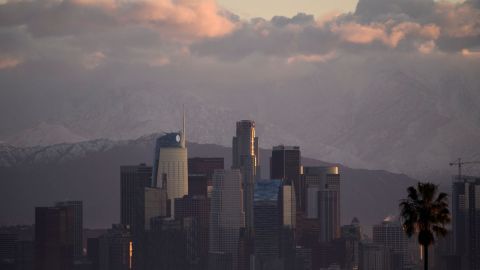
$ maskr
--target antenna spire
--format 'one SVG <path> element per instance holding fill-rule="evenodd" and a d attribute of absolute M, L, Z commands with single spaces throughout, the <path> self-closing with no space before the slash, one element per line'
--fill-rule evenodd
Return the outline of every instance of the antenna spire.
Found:
<path fill-rule="evenodd" d="M 182 147 L 186 147 L 186 131 L 185 114 L 185 108 L 183 104 L 183 118 L 182 135 L 182 143 L 181 141 Z"/>

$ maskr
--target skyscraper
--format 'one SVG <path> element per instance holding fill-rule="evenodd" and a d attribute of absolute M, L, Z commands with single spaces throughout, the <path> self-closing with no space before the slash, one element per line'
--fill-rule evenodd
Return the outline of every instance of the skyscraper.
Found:
<path fill-rule="evenodd" d="M 391 270 L 392 268 L 391 253 L 389 248 L 381 244 L 364 241 L 362 241 L 359 246 L 359 263 L 358 270 Z"/>
<path fill-rule="evenodd" d="M 188 158 L 186 145 L 185 126 L 185 113 L 183 119 L 183 127 L 182 131 L 173 133 L 168 133 L 158 138 L 156 142 L 156 147 L 154 155 L 154 164 L 152 182 L 153 180 L 153 187 L 160 187 L 167 190 L 167 195 L 170 202 L 170 212 L 173 218 L 174 214 L 174 199 L 188 195 Z"/>
<path fill-rule="evenodd" d="M 305 203 L 307 218 L 316 219 L 320 219 L 320 227 L 319 242 L 327 242 L 340 237 L 340 179 L 339 168 L 335 166 L 331 167 L 305 167 L 303 176 L 306 192 Z"/>
<path fill-rule="evenodd" d="M 358 269 L 359 265 L 359 245 L 362 238 L 362 232 L 359 220 L 355 217 L 349 225 L 343 225 L 341 228 L 341 238 L 345 245 L 344 252 L 344 268 L 346 269 L 353 270 Z"/>
<path fill-rule="evenodd" d="M 281 217 L 281 211 L 282 205 L 280 204 L 278 195 L 282 185 L 282 180 L 260 180 L 255 183 L 254 204 L 254 222 L 255 236 L 254 241 L 256 269 L 273 269 L 275 265 L 280 263 L 280 232 L 282 220 Z"/>
<path fill-rule="evenodd" d="M 121 191 L 121 212 L 120 214 L 121 224 L 129 228 L 133 234 L 138 234 L 139 231 L 143 231 L 145 224 L 145 214 L 144 210 L 145 206 L 145 187 L 148 187 L 151 181 L 152 167 L 141 164 L 137 166 L 121 166 L 120 171 L 120 175 L 121 181 L 120 185 Z"/>
<path fill-rule="evenodd" d="M 188 159 L 188 170 L 189 174 L 201 174 L 206 176 L 209 185 L 213 184 L 212 183 L 212 178 L 215 170 L 224 169 L 224 157 L 196 157 Z"/>
<path fill-rule="evenodd" d="M 190 196 L 194 196 L 199 195 L 207 196 L 208 192 L 208 186 L 212 186 L 212 179 L 214 171 L 218 169 L 224 169 L 224 158 L 212 158 L 197 157 L 193 158 L 188 158 L 188 191 Z"/>
<path fill-rule="evenodd" d="M 73 268 L 73 250 L 74 228 L 74 212 L 72 208 L 66 207 L 36 207 L 35 210 L 35 259 L 34 257 L 35 270 L 68 270 Z"/>
<path fill-rule="evenodd" d="M 226 269 L 238 269 L 238 253 L 240 230 L 245 225 L 242 199 L 241 176 L 240 170 L 235 169 L 230 170 L 216 170 L 213 177 L 213 187 L 210 210 L 209 255 L 209 269 L 218 267 L 220 257 L 222 262 L 231 262 L 231 266 Z"/>
<path fill-rule="evenodd" d="M 453 185 L 452 204 L 452 216 L 454 251 L 457 256 L 461 257 L 461 266 L 457 269 L 467 270 L 480 269 L 480 183 L 480 177 L 462 176 L 462 179 L 455 178 Z"/>
<path fill-rule="evenodd" d="M 17 232 L 8 229 L 0 226 L 0 269 L 4 269 L 7 270 L 11 269 L 15 269 L 16 250 L 18 241 L 18 236 Z"/>
<path fill-rule="evenodd" d="M 408 260 L 407 256 L 408 252 L 408 239 L 399 221 L 395 220 L 386 219 L 381 223 L 373 226 L 373 242 L 376 244 L 380 244 L 390 249 L 392 253 L 392 261 L 395 268 L 393 269 L 405 269 L 408 265 Z"/>
<path fill-rule="evenodd" d="M 301 161 L 300 147 L 296 146 L 289 146 L 279 145 L 272 148 L 272 154 L 270 162 L 270 179 L 282 179 L 287 181 L 287 183 L 291 183 L 294 185 L 296 194 L 295 194 L 297 206 L 301 207 L 300 203 L 301 203 L 303 196 L 298 193 L 302 190 L 300 181 Z"/>
<path fill-rule="evenodd" d="M 129 270 L 133 269 L 133 244 L 130 231 L 124 226 L 120 224 L 114 224 L 111 229 L 109 229 L 107 233 L 99 237 L 98 244 L 98 262 L 100 270 Z"/>
<path fill-rule="evenodd" d="M 281 210 L 282 226 L 288 227 L 292 229 L 296 227 L 296 199 L 295 188 L 293 183 L 288 183 L 287 181 L 283 181 L 281 187 L 279 197 L 279 202 L 281 206 Z"/>
<path fill-rule="evenodd" d="M 72 208 L 73 214 L 73 250 L 74 258 L 78 259 L 83 256 L 83 201 L 63 201 L 61 202 L 56 202 L 55 205 L 57 207 L 67 207 Z"/>
<path fill-rule="evenodd" d="M 233 137 L 232 144 L 232 168 L 241 170 L 243 193 L 243 199 L 245 214 L 245 220 L 247 231 L 250 231 L 253 227 L 253 206 L 254 184 L 256 179 L 260 177 L 259 155 L 258 148 L 258 137 L 255 136 L 255 122 L 251 120 L 242 120 L 236 123 L 236 136 Z"/>
<path fill-rule="evenodd" d="M 175 216 L 177 220 L 191 219 L 193 223 L 192 227 L 194 234 L 191 244 L 191 252 L 188 252 L 194 256 L 189 256 L 190 259 L 193 259 L 193 263 L 197 266 L 196 269 L 206 269 L 207 267 L 209 233 L 210 203 L 209 199 L 205 196 L 190 196 L 190 195 L 180 199 L 175 199 Z"/>

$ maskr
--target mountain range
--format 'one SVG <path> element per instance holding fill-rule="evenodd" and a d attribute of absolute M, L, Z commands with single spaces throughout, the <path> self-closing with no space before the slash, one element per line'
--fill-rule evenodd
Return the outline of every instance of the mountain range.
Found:
<path fill-rule="evenodd" d="M 305 71 L 295 70 L 295 76 L 272 77 L 268 74 L 244 74 L 240 77 L 211 76 L 201 73 L 189 79 L 172 81 L 165 77 L 152 77 L 146 75 L 141 81 L 130 82 L 129 78 L 115 77 L 115 84 L 55 93 L 51 98 L 59 99 L 58 106 L 36 107 L 22 113 L 34 114 L 36 120 L 28 124 L 9 117 L 0 120 L 7 126 L 1 133 L 0 140 L 19 147 L 83 142 L 104 138 L 115 140 L 132 140 L 146 134 L 179 130 L 181 123 L 181 107 L 186 107 L 188 139 L 195 142 L 230 146 L 235 122 L 242 119 L 254 119 L 257 124 L 257 133 L 262 147 L 269 148 L 277 144 L 299 145 L 306 156 L 319 157 L 323 160 L 342 163 L 347 166 L 374 170 L 379 169 L 406 174 L 412 177 L 444 184 L 449 182 L 455 170 L 447 164 L 460 157 L 466 160 L 480 160 L 480 148 L 476 146 L 480 140 L 480 98 L 478 81 L 471 71 L 454 66 L 425 67 L 432 60 L 424 59 L 392 62 L 389 58 L 382 59 L 372 58 L 369 70 L 362 67 L 363 61 L 345 61 L 340 58 L 331 63 L 336 68 L 330 68 L 326 65 L 313 66 Z M 473 174 L 479 172 L 480 166 L 466 168 Z M 24 124 L 25 128 L 12 128 L 20 124 Z M 100 71 L 99 77 L 108 76 Z"/>
<path fill-rule="evenodd" d="M 120 166 L 143 163 L 152 164 L 154 141 L 158 133 L 132 140 L 115 140 L 103 139 L 73 143 L 66 143 L 47 146 L 22 147 L 0 144 L 0 224 L 29 224 L 34 223 L 34 206 L 47 206 L 58 200 L 84 200 L 84 223 L 87 228 L 104 228 L 119 222 Z M 405 175 L 378 170 L 354 169 L 337 163 L 340 167 L 341 179 L 341 218 L 343 224 L 348 223 L 354 217 L 358 217 L 364 226 L 368 227 L 383 220 L 386 216 L 395 215 L 398 211 L 398 200 L 404 196 L 409 185 L 415 184 L 415 180 Z M 226 169 L 231 166 L 231 148 L 213 144 L 204 144 L 189 142 L 188 148 L 189 157 L 224 157 Z M 259 153 L 263 176 L 268 178 L 270 150 L 262 149 Z M 307 166 L 318 165 L 322 166 L 331 164 L 317 159 L 302 157 L 302 165 Z"/>

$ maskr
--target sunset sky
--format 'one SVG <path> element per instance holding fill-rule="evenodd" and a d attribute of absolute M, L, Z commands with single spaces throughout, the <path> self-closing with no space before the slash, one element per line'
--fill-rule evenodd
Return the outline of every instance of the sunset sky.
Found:
<path fill-rule="evenodd" d="M 320 0 L 261 0 L 263 1 L 249 0 L 240 1 L 232 0 L 221 0 L 217 2 L 222 6 L 232 11 L 241 16 L 250 18 L 255 17 L 259 17 L 270 18 L 277 15 L 292 16 L 300 12 L 304 12 L 319 15 L 335 12 L 337 13 L 354 11 L 357 1 L 355 0 L 340 0 L 336 1 Z"/>

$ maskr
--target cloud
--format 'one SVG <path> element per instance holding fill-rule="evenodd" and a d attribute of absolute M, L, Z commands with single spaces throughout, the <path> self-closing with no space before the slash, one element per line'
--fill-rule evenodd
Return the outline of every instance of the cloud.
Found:
<path fill-rule="evenodd" d="M 324 54 L 313 54 L 307 55 L 301 54 L 288 57 L 287 62 L 289 64 L 291 64 L 297 62 L 319 63 L 324 63 L 329 61 L 333 59 L 337 56 L 335 51 L 334 51 Z"/>
<path fill-rule="evenodd" d="M 471 5 L 467 2 L 462 4 L 456 4 L 445 2 L 441 2 L 436 5 L 435 9 L 435 13 L 439 22 L 443 25 L 443 30 L 446 35 L 455 38 L 476 37 L 480 37 L 480 10 Z"/>
<path fill-rule="evenodd" d="M 461 51 L 461 55 L 468 58 L 479 58 L 480 60 L 480 51 L 471 51 L 468 49 L 464 49 Z"/>
<path fill-rule="evenodd" d="M 424 54 L 429 54 L 433 52 L 436 48 L 436 45 L 434 41 L 432 40 L 428 41 L 424 43 L 421 43 L 418 47 L 419 52 L 423 53 Z"/>
<path fill-rule="evenodd" d="M 216 3 L 212 0 L 193 1 L 189 0 L 181 0 L 177 1 L 167 0 L 160 0 L 156 1 L 150 0 L 149 1 L 133 2 L 120 7 L 123 20 L 139 23 L 147 23 L 153 27 L 158 27 L 172 35 L 172 31 L 181 31 L 196 37 L 212 37 L 224 35 L 230 32 L 234 29 L 234 24 L 227 18 L 221 15 Z"/>
<path fill-rule="evenodd" d="M 5 56 L 1 57 L 0 55 L 0 70 L 2 69 L 6 69 L 13 68 L 17 66 L 22 63 L 22 60 L 19 58 L 9 56 Z"/>
<path fill-rule="evenodd" d="M 99 52 L 95 52 L 85 55 L 83 60 L 83 64 L 86 69 L 91 70 L 96 68 L 103 62 L 104 62 L 106 57 L 104 53 L 97 51 Z"/>
<path fill-rule="evenodd" d="M 150 27 L 171 38 L 186 38 L 213 37 L 227 34 L 234 29 L 234 23 L 221 11 L 213 0 L 200 0 L 196 1 L 186 0 L 160 0 L 124 1 L 102 0 L 98 1 L 88 0 L 44 0 L 40 1 L 12 1 L 0 6 L 0 26 L 25 25 L 34 36 L 63 36 L 103 32 L 133 24 L 138 24 Z"/>

